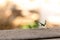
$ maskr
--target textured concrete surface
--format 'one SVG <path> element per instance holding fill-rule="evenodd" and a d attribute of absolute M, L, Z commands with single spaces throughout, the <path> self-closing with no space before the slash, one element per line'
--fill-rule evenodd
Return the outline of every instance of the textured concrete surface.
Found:
<path fill-rule="evenodd" d="M 21 30 L 0 30 L 0 39 L 27 39 L 40 38 L 49 38 L 56 37 L 60 37 L 60 28 L 54 28 L 46 29 L 42 28 L 40 29 L 33 29 Z"/>

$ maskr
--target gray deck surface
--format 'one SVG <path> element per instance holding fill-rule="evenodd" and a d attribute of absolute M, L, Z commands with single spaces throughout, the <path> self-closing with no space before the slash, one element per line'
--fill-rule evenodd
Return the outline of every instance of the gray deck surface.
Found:
<path fill-rule="evenodd" d="M 21 30 L 0 30 L 0 39 L 26 39 L 37 38 L 41 38 L 54 37 L 60 37 L 60 28 L 54 28 L 46 29 L 42 28 L 40 29 L 33 29 Z"/>

